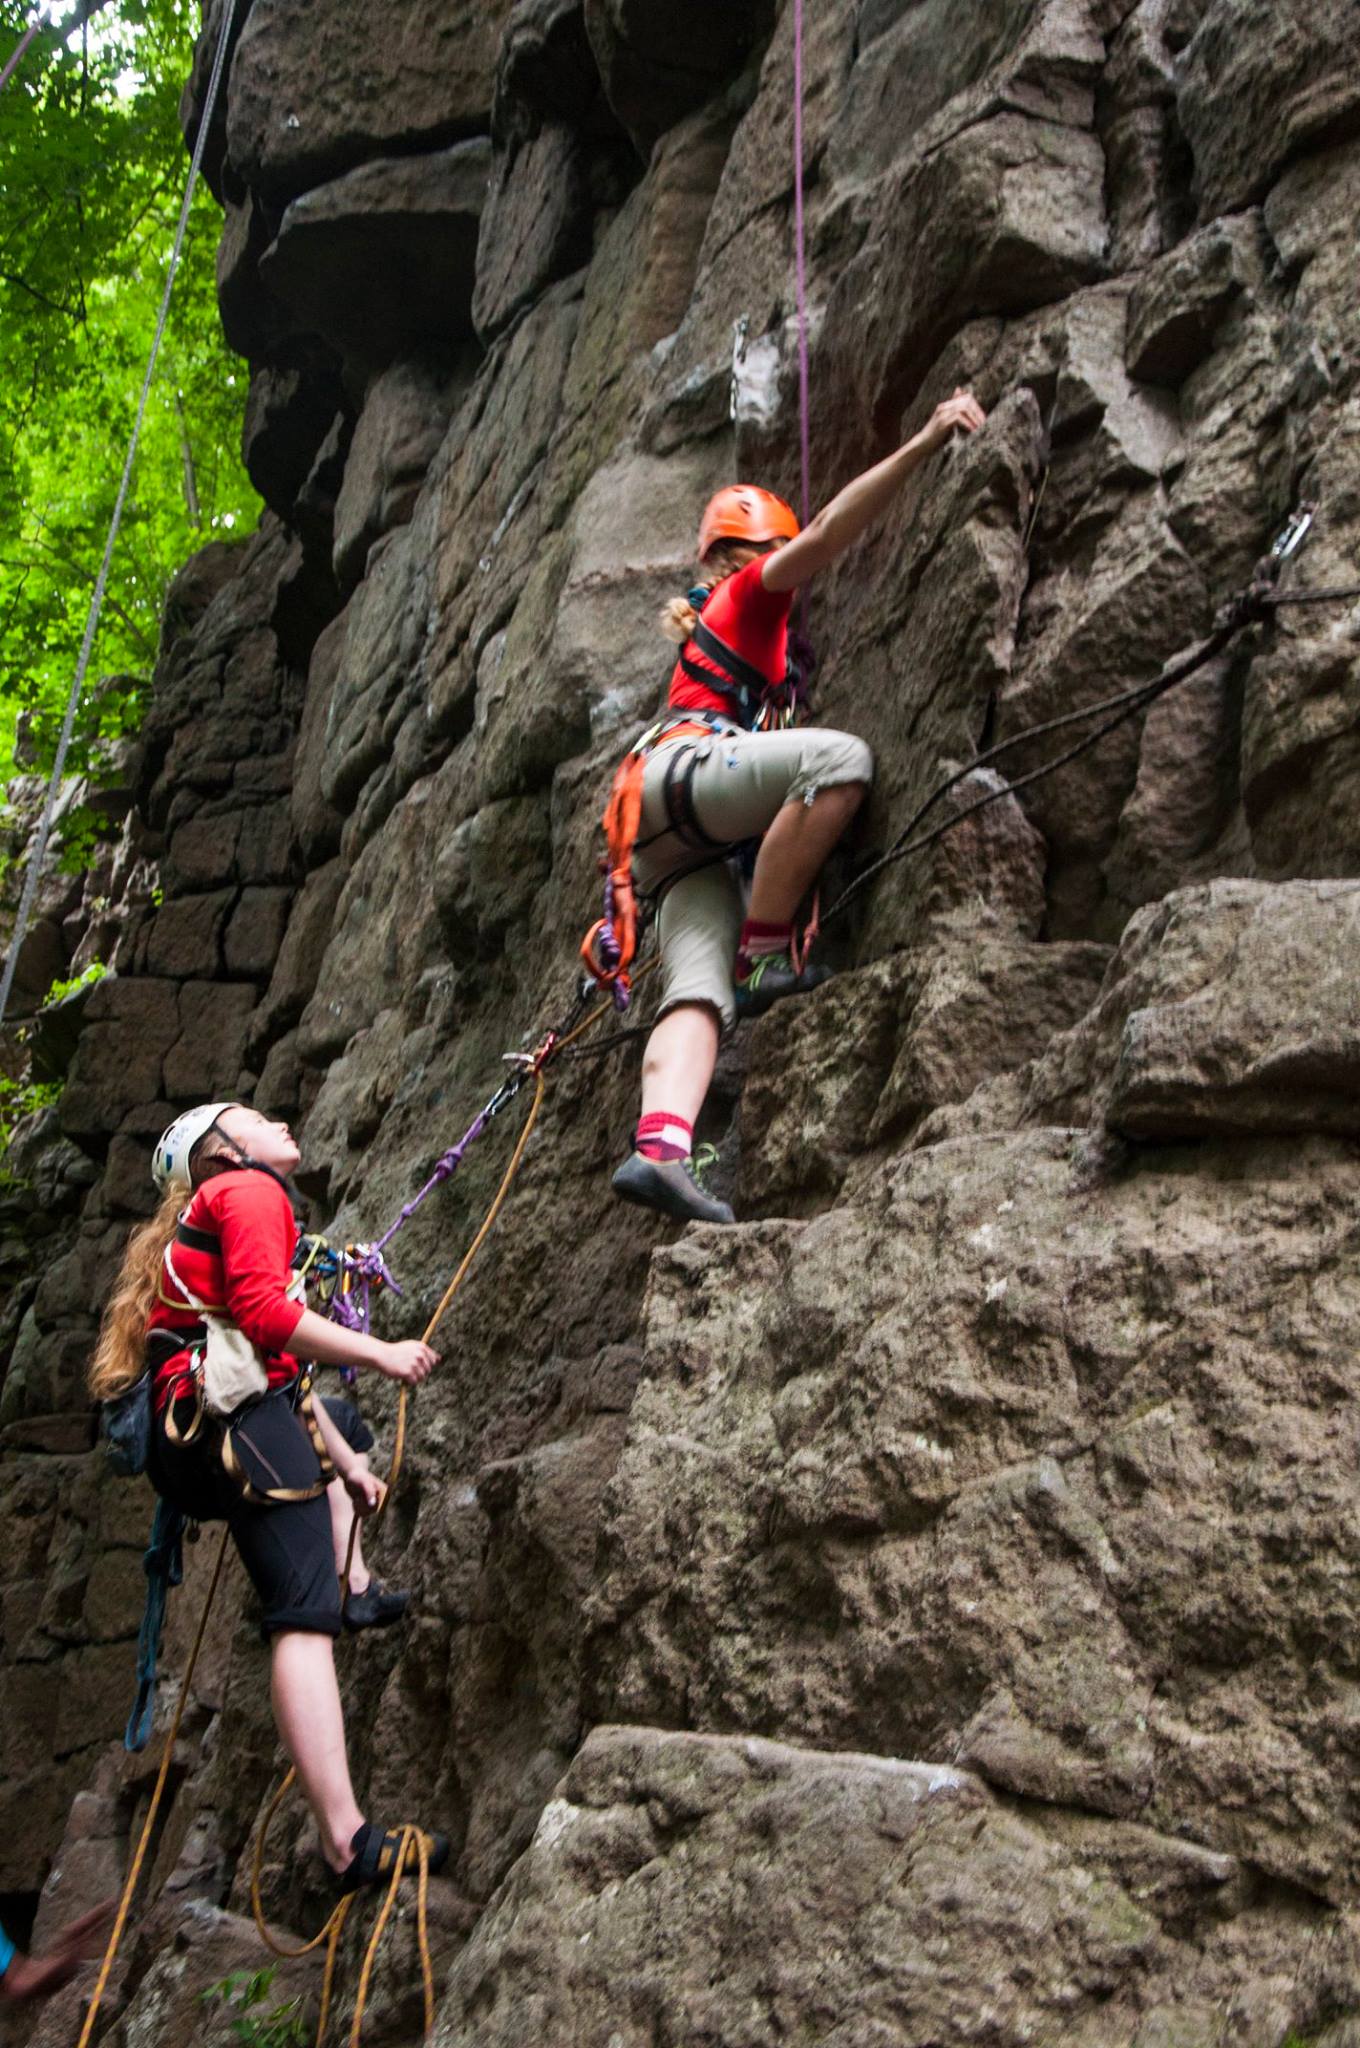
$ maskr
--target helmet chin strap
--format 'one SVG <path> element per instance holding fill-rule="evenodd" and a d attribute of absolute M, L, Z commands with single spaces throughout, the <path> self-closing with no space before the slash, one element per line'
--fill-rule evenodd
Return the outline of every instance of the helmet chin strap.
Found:
<path fill-rule="evenodd" d="M 221 1128 L 216 1119 L 208 1128 L 199 1142 L 204 1142 L 208 1136 L 215 1135 L 243 1169 L 261 1172 L 272 1178 L 281 1186 L 287 1187 L 284 1177 L 267 1164 L 252 1157 L 243 1147 Z"/>

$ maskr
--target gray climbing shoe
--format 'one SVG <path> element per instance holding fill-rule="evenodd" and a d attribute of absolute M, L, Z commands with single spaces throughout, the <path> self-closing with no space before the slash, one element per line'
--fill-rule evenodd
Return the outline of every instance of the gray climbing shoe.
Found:
<path fill-rule="evenodd" d="M 808 992 L 831 978 L 831 970 L 824 966 L 807 965 L 799 973 L 787 953 L 762 955 L 754 961 L 749 976 L 735 983 L 735 1007 L 738 1019 L 758 1017 L 783 998 Z"/>
<path fill-rule="evenodd" d="M 696 1177 L 694 1159 L 656 1161 L 635 1150 L 614 1173 L 612 1180 L 613 1191 L 624 1199 L 682 1221 L 700 1221 L 731 1225 L 735 1220 L 733 1209 L 706 1192 Z"/>

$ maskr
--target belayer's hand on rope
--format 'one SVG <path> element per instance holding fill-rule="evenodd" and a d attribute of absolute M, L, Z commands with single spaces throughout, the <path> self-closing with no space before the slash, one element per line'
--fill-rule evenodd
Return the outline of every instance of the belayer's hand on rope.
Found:
<path fill-rule="evenodd" d="M 340 1475 L 356 1516 L 361 1520 L 380 1514 L 386 1503 L 388 1486 L 375 1474 L 365 1469 Z"/>
<path fill-rule="evenodd" d="M 405 1388 L 421 1386 L 439 1362 L 440 1356 L 425 1340 L 405 1340 L 378 1345 L 373 1361 L 376 1369 Z"/>

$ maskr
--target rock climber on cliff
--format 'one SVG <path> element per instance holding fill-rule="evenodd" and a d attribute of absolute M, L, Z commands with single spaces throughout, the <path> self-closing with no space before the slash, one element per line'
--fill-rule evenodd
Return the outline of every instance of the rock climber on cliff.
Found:
<path fill-rule="evenodd" d="M 700 578 L 687 599 L 673 599 L 662 614 L 663 631 L 682 646 L 669 686 L 667 718 L 633 750 L 645 755 L 633 871 L 641 891 L 660 893 L 659 934 L 662 980 L 659 1015 L 644 1055 L 641 1112 L 633 1152 L 612 1178 L 619 1196 L 678 1218 L 730 1223 L 734 1212 L 700 1186 L 692 1155 L 692 1130 L 711 1081 L 722 1031 L 825 979 L 827 969 L 795 964 L 791 928 L 797 907 L 866 795 L 874 767 L 870 749 L 855 736 L 827 729 L 762 727 L 787 686 L 789 613 L 794 591 L 835 560 L 883 513 L 911 474 L 958 430 L 972 433 L 985 418 L 972 394 L 958 389 L 897 452 L 848 483 L 801 531 L 791 507 L 767 491 L 739 484 L 718 492 L 704 512 L 699 535 Z M 744 920 L 738 850 L 759 839 Z"/>
<path fill-rule="evenodd" d="M 271 1690 L 276 1722 L 318 1824 L 323 1855 L 344 1890 L 388 1877 L 399 1838 L 364 1819 L 352 1791 L 332 1646 L 341 1628 L 381 1625 L 398 1617 L 407 1597 L 369 1588 L 341 1604 L 340 1577 L 351 1517 L 375 1513 L 383 1493 L 361 1452 L 371 1440 L 350 1403 L 313 1401 L 297 1360 L 370 1368 L 411 1387 L 422 1383 L 439 1359 L 424 1342 L 389 1342 L 338 1327 L 290 1295 L 296 1225 L 284 1182 L 301 1157 L 287 1126 L 241 1104 L 211 1104 L 178 1117 L 156 1145 L 151 1171 L 163 1198 L 155 1216 L 133 1234 L 104 1318 L 90 1377 L 91 1392 L 102 1401 L 117 1399 L 152 1366 L 155 1416 L 147 1470 L 158 1493 L 189 1519 L 226 1521 L 261 1602 L 271 1653 Z M 269 1386 L 221 1424 L 203 1409 L 198 1352 L 208 1328 L 202 1317 L 220 1307 L 224 1321 L 253 1345 Z M 431 1870 L 447 1860 L 448 1843 L 429 1836 Z M 346 1498 L 333 1512 L 326 1496 L 338 1489 Z"/>

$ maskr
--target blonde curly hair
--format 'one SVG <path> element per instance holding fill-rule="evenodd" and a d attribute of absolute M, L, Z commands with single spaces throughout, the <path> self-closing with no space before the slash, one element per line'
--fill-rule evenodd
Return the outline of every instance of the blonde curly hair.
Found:
<path fill-rule="evenodd" d="M 156 1300 L 164 1252 L 173 1239 L 180 1214 L 191 1193 L 183 1181 L 171 1181 L 154 1216 L 133 1231 L 115 1286 L 104 1311 L 98 1341 L 87 1379 L 90 1394 L 100 1402 L 114 1399 L 134 1385 L 144 1372 L 147 1325 Z"/>

